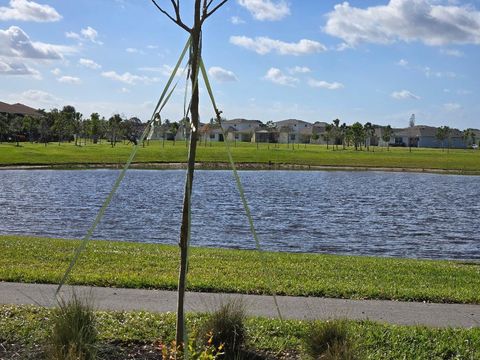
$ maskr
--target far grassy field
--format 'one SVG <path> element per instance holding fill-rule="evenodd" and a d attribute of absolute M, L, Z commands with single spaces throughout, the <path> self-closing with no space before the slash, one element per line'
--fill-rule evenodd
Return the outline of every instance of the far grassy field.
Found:
<path fill-rule="evenodd" d="M 461 359 L 480 359 L 480 328 L 466 329 L 435 329 L 423 327 L 383 325 L 365 321 L 359 322 L 350 321 L 348 325 L 348 331 L 358 350 L 360 359 L 396 360 L 401 359 L 430 360 Z M 99 337 L 103 343 L 110 344 L 128 343 L 149 344 L 159 340 L 167 344 L 174 339 L 175 325 L 175 314 L 155 314 L 143 312 L 97 312 Z M 51 326 L 52 310 L 43 308 L 34 307 L 0 306 L 0 345 L 15 344 L 21 348 L 19 356 L 39 352 Z M 302 349 L 302 339 L 308 331 L 309 323 L 304 321 L 284 320 L 286 321 L 258 318 L 250 318 L 246 320 L 247 344 L 259 350 L 268 351 L 272 354 L 283 353 L 298 354 Z M 189 315 L 188 320 L 190 331 L 198 326 L 206 318 L 201 315 Z M 0 358 L 3 351 L 0 347 Z"/>
<path fill-rule="evenodd" d="M 231 144 L 234 160 L 241 163 L 268 164 L 270 161 L 275 169 L 275 164 L 294 164 L 308 166 L 345 166 L 383 168 L 405 168 L 453 170 L 459 172 L 467 172 L 480 173 L 480 151 L 452 149 L 450 151 L 438 149 L 413 149 L 410 153 L 408 148 L 390 148 L 390 152 L 385 148 L 371 147 L 370 151 L 356 151 L 351 148 L 342 151 L 341 145 L 338 150 L 327 149 L 325 145 L 295 145 L 295 149 L 285 144 L 259 144 L 258 149 L 256 144 L 236 142 Z M 22 143 L 20 148 L 11 143 L 2 143 L 0 147 L 0 165 L 40 165 L 109 164 L 124 164 L 133 146 L 119 143 L 114 149 L 107 143 L 77 147 L 70 143 L 63 143 L 59 145 L 53 142 L 46 147 L 41 144 Z M 153 141 L 144 148 L 140 148 L 135 162 L 142 163 L 154 162 L 159 163 L 185 162 L 187 157 L 187 149 L 185 142 L 178 142 L 166 141 L 164 147 L 162 141 Z M 228 161 L 224 143 L 211 143 L 206 146 L 202 143 L 198 146 L 197 161 L 211 163 L 224 163 Z"/>
<path fill-rule="evenodd" d="M 320 296 L 361 299 L 392 299 L 412 301 L 471 303 L 480 304 L 480 263 L 470 263 L 451 261 L 434 261 L 308 254 L 264 253 L 264 258 L 254 251 L 197 248 L 191 250 L 188 285 L 189 290 L 195 291 L 270 294 L 274 292 L 281 295 Z M 177 289 L 178 248 L 173 246 L 106 241 L 92 241 L 72 272 L 70 284 L 136 288 Z M 0 281 L 43 283 L 58 283 L 68 264 L 79 241 L 15 236 L 0 236 Z"/>

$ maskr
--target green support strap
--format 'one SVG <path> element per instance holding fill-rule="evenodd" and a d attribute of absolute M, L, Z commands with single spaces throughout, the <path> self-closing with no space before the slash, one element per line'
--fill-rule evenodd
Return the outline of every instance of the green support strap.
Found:
<path fill-rule="evenodd" d="M 183 60 L 191 42 L 191 38 L 189 38 L 171 75 L 158 101 L 154 111 L 141 136 L 138 143 L 134 146 L 126 163 L 117 178 L 110 192 L 101 207 L 94 221 L 87 232 L 78 248 L 75 251 L 74 255 L 57 288 L 55 294 L 57 296 L 68 278 L 80 255 L 85 248 L 93 233 L 103 217 L 105 212 L 122 181 L 126 173 L 137 153 L 139 146 L 143 142 L 149 131 L 150 127 L 154 120 L 157 113 L 162 110 L 170 98 L 178 83 L 178 81 L 169 92 L 169 89 L 171 84 Z"/>
<path fill-rule="evenodd" d="M 237 171 L 226 134 L 221 123 L 221 111 L 217 108 L 214 96 L 203 61 L 203 59 L 200 59 L 200 67 L 209 96 L 216 115 L 217 121 L 222 132 L 229 160 L 244 209 L 249 222 L 250 229 L 255 242 L 256 248 L 264 264 L 264 269 L 267 269 L 265 256 L 263 250 L 262 250 L 260 241 L 254 225 L 253 218 L 245 194 L 244 189 Z M 282 319 L 282 315 L 280 310 L 275 292 L 272 285 L 270 287 L 277 312 L 280 319 Z"/>

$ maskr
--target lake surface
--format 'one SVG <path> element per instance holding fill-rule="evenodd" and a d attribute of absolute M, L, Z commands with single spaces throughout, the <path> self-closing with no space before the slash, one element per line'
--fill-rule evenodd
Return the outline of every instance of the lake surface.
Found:
<path fill-rule="evenodd" d="M 248 171 L 240 173 L 263 248 L 275 251 L 327 253 L 441 259 L 480 259 L 480 177 L 407 173 L 327 171 Z M 0 170 L 0 234 L 27 234 L 50 237 L 79 238 L 84 236 L 118 174 L 116 170 L 55 171 L 51 170 Z M 184 183 L 184 171 L 130 170 L 105 215 L 93 238 L 172 244 L 177 243 Z M 228 171 L 197 171 L 194 184 L 192 220 L 192 245 L 199 246 L 251 249 L 255 247 L 232 174 Z"/>

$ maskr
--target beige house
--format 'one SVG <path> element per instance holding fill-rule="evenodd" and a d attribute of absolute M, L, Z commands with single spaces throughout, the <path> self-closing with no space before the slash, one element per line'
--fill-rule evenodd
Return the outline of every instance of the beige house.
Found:
<path fill-rule="evenodd" d="M 279 121 L 275 123 L 277 129 L 279 133 L 278 142 L 281 143 L 310 143 L 313 132 L 313 124 L 302 120 L 292 119 L 286 119 L 288 120 Z"/>

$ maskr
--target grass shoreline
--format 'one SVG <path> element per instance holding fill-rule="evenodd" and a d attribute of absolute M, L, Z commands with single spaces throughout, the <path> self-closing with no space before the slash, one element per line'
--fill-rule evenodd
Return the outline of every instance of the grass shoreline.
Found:
<path fill-rule="evenodd" d="M 378 148 L 373 151 L 356 151 L 352 148 L 333 150 L 322 145 L 311 144 L 292 147 L 285 144 L 273 145 L 245 143 L 231 144 L 232 155 L 239 169 L 320 170 L 369 170 L 431 172 L 465 174 L 480 174 L 480 151 L 455 149 L 449 151 L 422 148 L 414 149 L 410 153 L 408 148 L 392 148 L 388 151 L 383 148 Z M 53 143 L 46 147 L 40 144 L 23 143 L 21 147 L 16 147 L 10 144 L 0 144 L 0 168 L 22 167 L 75 168 L 99 168 L 120 167 L 124 165 L 132 149 L 132 145 L 120 144 L 113 148 L 108 144 L 89 144 L 81 147 L 63 143 L 59 146 Z M 152 141 L 149 146 L 139 148 L 135 161 L 134 167 L 147 168 L 181 168 L 187 159 L 187 149 L 185 142 L 172 143 L 167 141 L 164 147 L 160 141 Z M 221 169 L 230 167 L 224 143 L 213 143 L 206 146 L 199 144 L 197 154 L 198 168 Z"/>
<path fill-rule="evenodd" d="M 192 248 L 189 277 L 189 291 L 219 292 L 254 294 L 271 294 L 299 296 L 316 296 L 353 299 L 372 299 L 480 304 L 480 263 L 442 260 L 419 260 L 311 254 L 298 254 L 265 252 L 261 257 L 256 251 L 203 248 Z M 73 285 L 83 285 L 174 290 L 177 284 L 178 246 L 95 240 L 91 241 L 75 267 L 69 282 Z M 80 241 L 22 236 L 0 236 L 0 281 L 35 283 L 58 283 Z"/>

